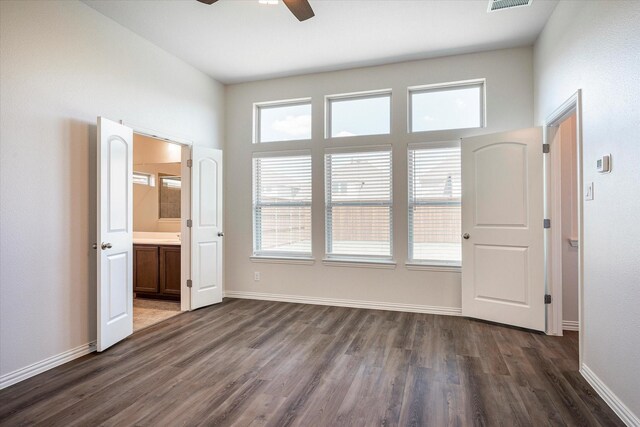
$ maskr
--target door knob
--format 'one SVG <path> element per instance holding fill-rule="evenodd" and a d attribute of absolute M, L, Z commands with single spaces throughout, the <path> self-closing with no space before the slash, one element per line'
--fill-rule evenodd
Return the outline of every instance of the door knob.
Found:
<path fill-rule="evenodd" d="M 112 244 L 110 243 L 102 243 L 101 245 L 101 249 L 104 250 L 112 248 Z"/>
<path fill-rule="evenodd" d="M 93 249 L 97 249 L 97 243 L 93 243 L 92 246 Z"/>
<path fill-rule="evenodd" d="M 218 237 L 223 237 L 224 235 L 224 233 L 223 232 L 219 232 L 217 233 Z"/>
<path fill-rule="evenodd" d="M 465 239 L 469 239 L 470 237 L 469 233 L 464 233 L 462 237 Z"/>

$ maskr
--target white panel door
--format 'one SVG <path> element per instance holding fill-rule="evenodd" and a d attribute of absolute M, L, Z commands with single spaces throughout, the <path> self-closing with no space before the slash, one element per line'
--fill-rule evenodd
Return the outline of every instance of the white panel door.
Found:
<path fill-rule="evenodd" d="M 222 240 L 223 236 L 222 223 L 222 151 L 210 148 L 193 146 L 192 151 L 192 195 L 191 216 L 192 220 L 191 237 L 191 309 L 222 302 Z"/>
<path fill-rule="evenodd" d="M 132 214 L 132 178 L 133 134 L 132 129 L 98 116 L 97 129 L 98 140 L 97 157 L 97 286 L 97 350 L 102 351 L 132 334 L 133 328 Z"/>
<path fill-rule="evenodd" d="M 462 261 L 462 312 L 464 316 L 472 317 L 541 331 L 545 330 L 544 281 L 543 176 L 542 128 L 532 128 L 523 130 L 466 138 L 462 139 L 462 230 L 463 234 Z"/>

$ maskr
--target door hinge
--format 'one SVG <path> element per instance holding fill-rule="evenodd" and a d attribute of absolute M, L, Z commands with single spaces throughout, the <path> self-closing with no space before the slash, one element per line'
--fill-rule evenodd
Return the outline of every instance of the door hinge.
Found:
<path fill-rule="evenodd" d="M 187 219 L 187 220 L 186 224 L 188 228 L 191 228 L 192 226 L 192 221 L 191 219 Z"/>
<path fill-rule="evenodd" d="M 187 162 L 187 166 L 188 168 L 192 168 L 193 163 L 192 159 L 188 159 Z"/>
<path fill-rule="evenodd" d="M 193 280 L 189 279 L 187 281 L 187 287 L 190 288 L 192 287 L 192 281 Z"/>
<path fill-rule="evenodd" d="M 544 297 L 544 303 L 547 304 L 551 304 L 552 300 L 552 298 L 550 294 L 545 294 Z"/>
<path fill-rule="evenodd" d="M 547 229 L 551 228 L 551 220 L 549 219 L 544 219 L 543 222 L 543 226 L 546 230 Z"/>
<path fill-rule="evenodd" d="M 545 154 L 550 153 L 550 144 L 546 143 L 548 144 L 543 144 L 542 149 L 543 147 L 543 153 Z"/>

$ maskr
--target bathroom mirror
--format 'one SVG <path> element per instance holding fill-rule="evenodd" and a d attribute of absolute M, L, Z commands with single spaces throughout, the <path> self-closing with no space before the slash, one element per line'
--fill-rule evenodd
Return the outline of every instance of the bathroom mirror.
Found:
<path fill-rule="evenodd" d="M 180 219 L 181 215 L 181 177 L 168 175 L 159 174 L 159 219 Z"/>

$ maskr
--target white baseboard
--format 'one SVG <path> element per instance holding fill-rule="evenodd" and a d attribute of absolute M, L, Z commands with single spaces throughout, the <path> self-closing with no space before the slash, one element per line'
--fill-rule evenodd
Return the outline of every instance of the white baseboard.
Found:
<path fill-rule="evenodd" d="M 39 374 L 53 368 L 85 355 L 95 351 L 96 347 L 95 340 L 91 342 L 74 348 L 19 369 L 4 375 L 0 376 L 0 390 Z"/>
<path fill-rule="evenodd" d="M 595 390 L 598 394 L 619 417 L 628 426 L 640 426 L 640 418 L 631 411 L 596 375 L 589 367 L 584 364 L 581 365 L 580 373 Z"/>
<path fill-rule="evenodd" d="M 579 331 L 579 321 L 575 321 L 563 320 L 562 324 L 562 328 L 563 330 L 574 331 Z"/>
<path fill-rule="evenodd" d="M 224 296 L 232 298 L 262 300 L 320 305 L 360 308 L 381 310 L 411 312 L 420 313 L 457 316 L 461 316 L 461 308 L 451 307 L 433 306 L 406 304 L 381 302 L 354 300 L 314 297 L 290 295 L 263 293 L 239 291 L 225 291 Z"/>

